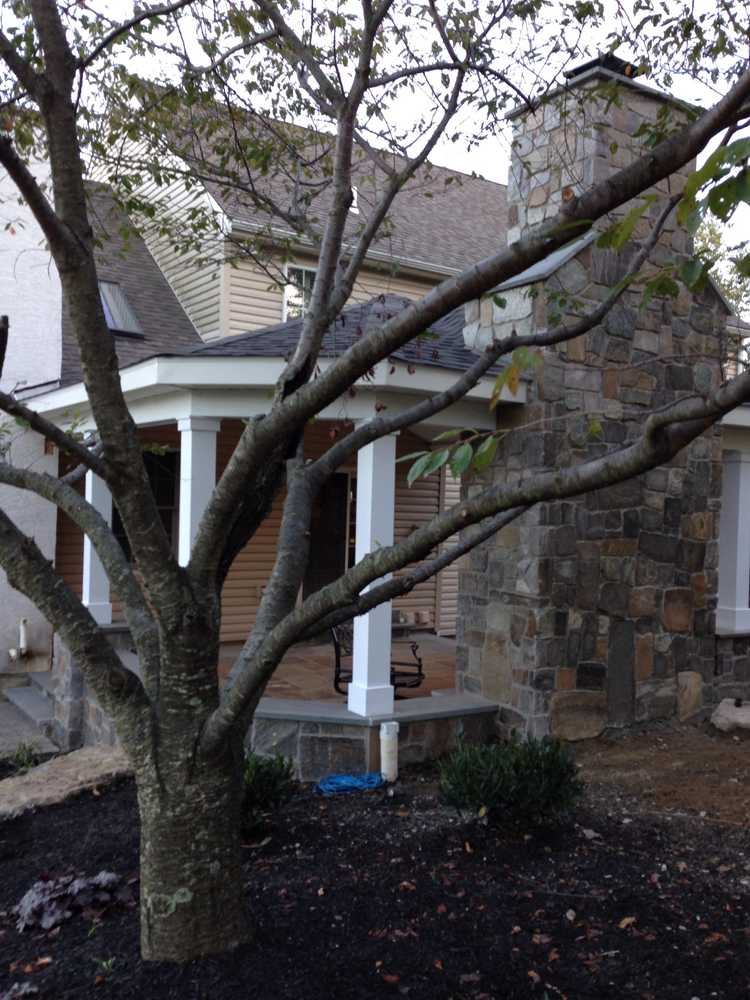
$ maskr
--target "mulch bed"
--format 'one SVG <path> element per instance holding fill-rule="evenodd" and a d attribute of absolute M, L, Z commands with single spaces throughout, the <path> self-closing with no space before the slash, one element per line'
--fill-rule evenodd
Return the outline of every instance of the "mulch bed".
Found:
<path fill-rule="evenodd" d="M 437 802 L 432 777 L 413 773 L 392 795 L 381 792 L 324 801 L 302 790 L 257 842 L 246 847 L 247 890 L 258 917 L 257 943 L 239 953 L 182 966 L 139 962 L 137 909 L 115 905 L 97 922 L 78 914 L 50 934 L 17 932 L 10 909 L 40 875 L 94 874 L 105 868 L 127 877 L 137 872 L 138 831 L 134 789 L 130 780 L 0 825 L 0 998 L 15 982 L 35 987 L 42 998 L 178 1000 L 306 1000 L 402 996 L 415 1000 L 438 997 L 459 1000 L 639 997 L 648 1000 L 747 997 L 750 990 L 750 838 L 744 828 L 717 827 L 703 819 L 662 819 L 611 810 L 597 795 L 566 830 L 527 837 L 464 820 Z"/>

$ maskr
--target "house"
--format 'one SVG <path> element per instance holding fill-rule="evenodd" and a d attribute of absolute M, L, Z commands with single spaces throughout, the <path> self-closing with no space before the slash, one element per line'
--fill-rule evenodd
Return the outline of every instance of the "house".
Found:
<path fill-rule="evenodd" d="M 179 259 L 157 233 L 134 234 L 106 188 L 92 183 L 89 201 L 97 230 L 100 292 L 120 360 L 124 393 L 139 429 L 159 508 L 180 561 L 186 562 L 202 509 L 248 418 L 266 411 L 270 392 L 298 335 L 305 277 L 291 288 L 270 283 L 267 270 L 255 270 L 250 259 L 237 259 L 234 220 L 225 213 L 217 222 L 218 238 L 233 236 L 219 264 L 189 256 Z M 459 484 L 445 473 L 408 488 L 401 456 L 422 447 L 438 433 L 457 426 L 495 427 L 488 405 L 495 376 L 488 376 L 459 404 L 422 424 L 365 448 L 329 482 L 317 508 L 311 567 L 302 591 L 317 589 L 373 546 L 405 535 L 457 498 Z M 321 366 L 369 326 L 477 256 L 490 252 L 503 237 L 503 186 L 467 177 L 445 186 L 446 171 L 437 170 L 447 206 L 455 210 L 458 189 L 467 203 L 464 247 L 452 231 L 447 262 L 433 258 L 447 239 L 439 233 L 442 216 L 426 198 L 420 228 L 412 221 L 408 191 L 398 258 L 375 250 L 346 309 L 323 343 Z M 12 330 L 6 372 L 19 393 L 48 418 L 86 430 L 91 422 L 77 351 L 56 281 L 28 220 L 24 236 L 36 263 L 20 276 L 12 271 L 14 243 L 7 237 L 6 301 Z M 113 729 L 86 688 L 67 651 L 31 604 L 13 593 L 4 622 L 2 671 L 9 698 L 65 746 L 114 738 Z M 314 457 L 344 428 L 387 407 L 391 413 L 448 386 L 475 359 L 463 342 L 463 312 L 458 310 L 433 327 L 428 338 L 394 354 L 357 387 L 356 393 L 331 405 L 305 433 L 307 453 Z M 367 617 L 354 643 L 354 683 L 349 687 L 348 708 L 362 720 L 391 711 L 391 619 L 405 630 L 454 635 L 458 572 L 452 568 Z M 61 575 L 82 598 L 130 666 L 137 667 L 119 605 L 92 547 L 69 518 L 46 503 L 5 488 L 1 494 L 17 523 L 32 533 Z M 247 637 L 273 560 L 282 500 L 277 502 L 266 523 L 236 560 L 223 587 L 221 641 L 226 656 Z M 43 371 L 28 360 L 24 308 L 42 273 L 49 284 L 49 309 L 34 321 L 47 336 L 34 355 L 46 361 Z M 10 442 L 13 460 L 38 463 L 52 472 L 65 471 L 65 460 L 36 435 L 23 432 Z M 104 484 L 91 473 L 80 487 L 118 532 L 118 518 Z M 305 274 L 311 248 L 305 246 L 286 263 L 285 277 Z M 332 687 L 332 650 L 325 650 L 327 695 L 336 710 L 349 711 Z M 9 658 L 8 649 L 19 649 L 19 622 L 25 619 L 26 650 L 21 661 Z M 394 210 L 388 245 L 394 247 L 400 216 Z M 523 398 L 506 392 L 503 405 L 518 406 Z M 473 709 L 492 713 L 490 704 L 474 698 Z M 479 216 L 490 222 L 483 237 L 478 235 Z"/>
<path fill-rule="evenodd" d="M 750 505 L 750 408 L 741 408 L 662 469 L 577 500 L 540 505 L 463 559 L 460 567 L 356 621 L 353 678 L 346 700 L 269 697 L 258 707 L 253 738 L 258 749 L 294 755 L 302 777 L 314 777 L 335 767 L 366 768 L 377 760 L 376 726 L 384 717 L 400 720 L 403 758 L 420 759 L 447 746 L 459 730 L 478 737 L 494 727 L 578 738 L 639 719 L 695 715 L 724 695 L 750 695 L 750 519 L 741 517 Z M 296 335 L 313 248 L 283 232 L 262 231 L 277 281 L 255 256 L 236 252 L 246 234 L 257 237 L 257 227 L 220 185 L 208 185 L 201 196 L 216 220 L 216 249 L 178 257 L 158 232 L 134 238 L 123 254 L 116 211 L 105 190 L 93 191 L 102 239 L 102 295 L 119 349 L 124 392 L 147 449 L 162 512 L 181 561 L 185 561 L 208 493 L 246 419 L 260 413 Z M 494 378 L 484 379 L 461 403 L 409 433 L 367 446 L 330 486 L 317 514 L 317 551 L 306 587 L 313 588 L 375 545 L 403 534 L 457 497 L 459 486 L 442 473 L 406 490 L 401 455 L 450 426 L 510 430 L 485 477 L 500 481 L 596 455 L 636 434 L 650 409 L 721 378 L 728 322 L 738 328 L 720 294 L 711 286 L 695 297 L 682 290 L 675 301 L 656 297 L 644 309 L 635 289 L 627 291 L 602 324 L 574 342 L 544 351 L 539 370 L 491 414 L 488 405 Z M 426 200 L 419 185 L 407 192 L 402 215 L 396 208 L 387 246 L 376 246 L 343 319 L 328 332 L 321 363 L 406 299 L 497 247 L 555 212 L 567 188 L 601 179 L 636 154 L 638 129 L 665 108 L 679 116 L 681 104 L 643 84 L 610 59 L 583 67 L 537 111 L 518 110 L 509 188 L 466 178 Z M 382 365 L 347 398 L 328 408 L 306 433 L 308 452 L 314 456 L 343 426 L 446 386 L 498 329 L 545 327 L 574 303 L 596 305 L 626 273 L 629 257 L 600 247 L 592 234 L 574 242 L 498 290 L 504 304 L 489 297 L 446 316 L 432 331 L 438 339 L 418 342 Z M 10 595 L 4 640 L 17 648 L 16 618 L 26 616 L 35 684 L 55 684 L 43 718 L 63 745 L 114 737 L 66 650 L 18 595 Z M 136 668 L 116 602 L 94 553 L 71 525 L 41 501 L 0 492 L 111 635 L 124 660 Z M 7 369 L 46 417 L 86 428 L 89 415 L 53 274 L 45 276 L 51 339 L 38 374 L 30 373 L 19 321 L 11 315 L 12 348 Z M 389 677 L 392 620 L 457 635 L 452 693 L 394 702 Z M 278 508 L 232 568 L 224 590 L 222 641 L 228 648 L 246 636 L 273 557 Z M 58 469 L 58 457 L 31 435 L 21 435 L 10 447 L 48 469 Z M 654 253 L 655 261 L 690 250 L 683 233 L 667 221 Z M 86 495 L 107 518 L 113 515 L 104 484 L 89 473 Z M 184 211 L 188 196 L 174 181 L 164 201 Z M 636 235 L 645 236 L 660 210 L 658 201 L 645 213 Z M 21 706 L 40 696 L 33 684 L 11 694 Z M 353 209 L 367 204 L 364 187 Z"/>

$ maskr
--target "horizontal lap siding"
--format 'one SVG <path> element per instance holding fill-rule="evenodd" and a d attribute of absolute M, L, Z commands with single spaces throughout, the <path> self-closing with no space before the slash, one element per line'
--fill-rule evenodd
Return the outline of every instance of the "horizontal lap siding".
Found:
<path fill-rule="evenodd" d="M 396 495 L 394 536 L 397 543 L 407 538 L 414 528 L 422 526 L 438 513 L 440 497 L 440 475 L 436 474 L 417 480 L 410 488 L 406 480 L 411 462 L 407 461 L 396 465 Z M 419 584 L 409 593 L 394 599 L 393 608 L 406 613 L 408 622 L 435 627 L 437 586 L 434 577 Z M 397 456 L 405 455 L 425 448 L 426 442 L 407 432 L 400 435 L 397 441 Z"/>
<path fill-rule="evenodd" d="M 204 253 L 192 248 L 183 254 L 175 250 L 171 241 L 156 229 L 148 220 L 144 220 L 141 227 L 145 243 L 169 283 L 182 307 L 203 339 L 214 339 L 221 336 L 221 276 L 223 264 L 223 249 L 219 235 L 207 237 L 216 243 L 210 255 L 216 259 L 206 261 Z M 195 188 L 188 190 L 183 182 L 177 181 L 165 187 L 147 184 L 142 187 L 141 194 L 154 200 L 158 205 L 159 218 L 169 218 L 175 224 L 189 226 L 190 211 L 199 201 L 203 210 L 212 211 L 211 203 L 205 195 L 201 195 Z"/>
<path fill-rule="evenodd" d="M 242 261 L 234 265 L 228 264 L 225 279 L 228 283 L 229 291 L 225 335 L 235 335 L 275 325 L 282 321 L 283 291 L 279 285 L 275 285 L 270 277 L 250 262 Z"/>
<path fill-rule="evenodd" d="M 228 287 L 228 301 L 224 326 L 224 335 L 235 335 L 260 329 L 280 323 L 283 319 L 283 288 L 270 276 L 250 260 L 241 260 L 231 264 L 227 263 L 225 277 Z M 396 294 L 409 298 L 419 298 L 436 283 L 385 270 L 368 270 L 361 273 L 355 284 L 350 302 L 366 301 L 384 293 Z M 316 258 L 299 256 L 289 266 L 316 268 Z"/>
<path fill-rule="evenodd" d="M 457 560 L 440 573 L 438 579 L 438 615 L 437 630 L 440 634 L 449 635 L 455 635 L 456 631 L 458 599 L 458 567 Z M 446 510 L 459 502 L 461 497 L 461 480 L 451 475 L 448 470 L 444 470 L 442 485 L 441 510 Z M 453 537 L 441 546 L 441 552 L 456 545 L 457 537 Z"/>
<path fill-rule="evenodd" d="M 236 642 L 245 640 L 254 622 L 263 588 L 267 581 L 275 561 L 278 534 L 280 525 L 282 498 L 277 498 L 268 517 L 250 542 L 237 556 L 227 576 L 222 592 L 222 618 L 220 638 L 222 642 Z M 218 437 L 217 452 L 217 474 L 221 475 L 242 432 L 243 424 L 239 421 L 224 420 Z"/>

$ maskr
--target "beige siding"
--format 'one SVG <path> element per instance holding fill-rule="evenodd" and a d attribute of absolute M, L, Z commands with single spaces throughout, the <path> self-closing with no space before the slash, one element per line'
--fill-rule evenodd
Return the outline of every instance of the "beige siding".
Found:
<path fill-rule="evenodd" d="M 152 201 L 156 208 L 156 219 L 171 221 L 176 231 L 189 227 L 188 213 L 197 207 L 203 212 L 216 218 L 215 237 L 208 234 L 200 251 L 194 250 L 181 254 L 175 251 L 170 240 L 160 233 L 150 219 L 136 219 L 147 246 L 199 334 L 205 339 L 213 339 L 221 335 L 221 276 L 223 260 L 223 242 L 221 217 L 215 205 L 205 192 L 195 186 L 189 190 L 180 179 L 163 186 L 158 186 L 151 182 L 143 185 L 137 194 Z"/>
<path fill-rule="evenodd" d="M 235 335 L 273 325 L 282 322 L 283 292 L 281 287 L 273 283 L 272 278 L 249 261 L 240 261 L 226 264 L 227 304 L 225 335 Z"/>
<path fill-rule="evenodd" d="M 225 264 L 225 273 L 227 304 L 224 328 L 225 335 L 235 335 L 283 322 L 283 288 L 274 282 L 272 277 L 248 259 Z M 430 289 L 435 282 L 405 275 L 395 274 L 385 267 L 382 271 L 371 269 L 362 272 L 356 284 L 351 299 L 354 303 L 366 301 L 380 294 L 390 293 L 416 299 Z M 311 257 L 298 257 L 289 265 L 314 268 L 316 261 Z"/>
<path fill-rule="evenodd" d="M 440 494 L 440 475 L 436 474 L 417 480 L 410 488 L 407 482 L 409 462 L 396 465 L 395 542 L 403 541 L 417 528 L 422 526 L 438 513 Z M 411 592 L 394 600 L 393 609 L 406 613 L 408 623 L 435 628 L 437 585 L 433 577 L 416 586 Z M 409 433 L 399 435 L 397 450 L 398 457 L 424 448 L 424 442 Z"/>
<path fill-rule="evenodd" d="M 455 635 L 456 631 L 458 596 L 458 560 L 440 573 L 438 577 L 438 591 L 437 630 L 439 634 L 448 635 Z M 461 489 L 461 480 L 453 476 L 448 469 L 444 469 L 441 486 L 441 511 L 451 507 L 460 501 Z M 441 549 L 451 548 L 455 543 L 455 538 L 444 543 Z"/>
<path fill-rule="evenodd" d="M 393 294 L 412 299 L 418 298 L 425 294 L 438 281 L 429 281 L 385 270 L 381 271 L 362 270 L 354 287 L 351 299 L 356 302 L 366 301 L 380 294 Z"/>

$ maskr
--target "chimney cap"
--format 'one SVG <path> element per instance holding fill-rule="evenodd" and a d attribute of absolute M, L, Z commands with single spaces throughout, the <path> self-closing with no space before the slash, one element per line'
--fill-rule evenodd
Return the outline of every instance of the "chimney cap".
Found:
<path fill-rule="evenodd" d="M 621 58 L 612 52 L 601 53 L 596 57 L 569 70 L 564 73 L 566 79 L 571 80 L 595 68 L 600 68 L 620 76 L 630 79 L 645 73 L 645 67 L 641 67 Z"/>

